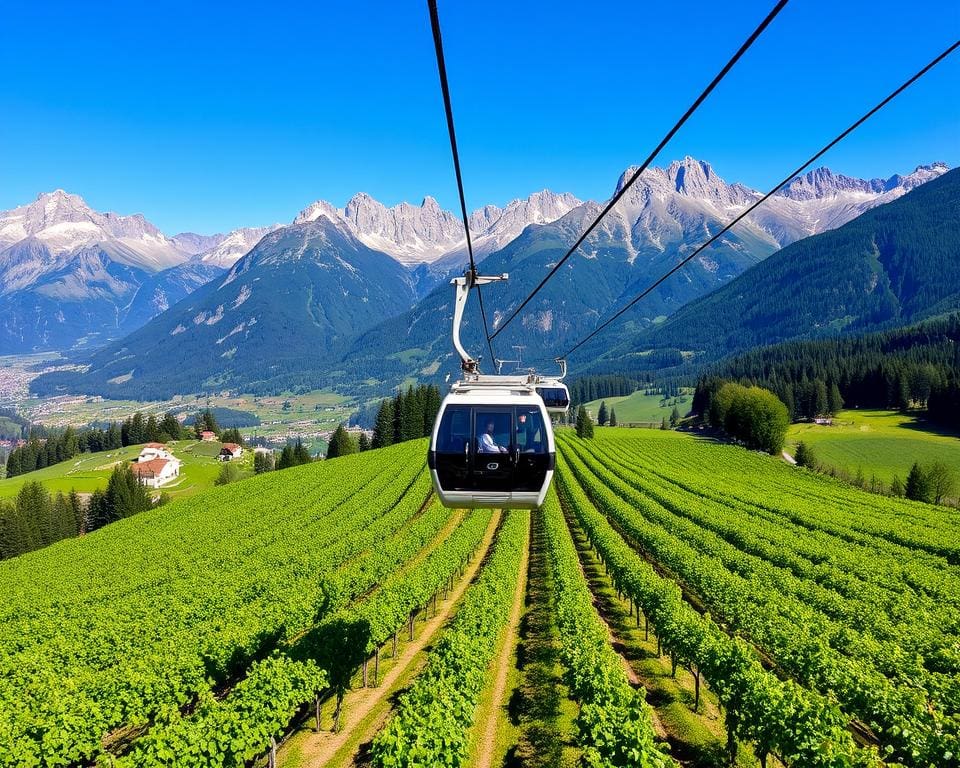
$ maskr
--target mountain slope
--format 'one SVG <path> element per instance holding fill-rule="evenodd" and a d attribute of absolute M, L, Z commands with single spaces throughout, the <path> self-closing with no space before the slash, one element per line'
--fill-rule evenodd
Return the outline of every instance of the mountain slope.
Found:
<path fill-rule="evenodd" d="M 888 204 L 869 211 L 837 230 L 814 236 L 787 247 L 708 296 L 687 305 L 662 325 L 636 335 L 613 349 L 607 357 L 621 369 L 643 366 L 643 357 L 653 350 L 676 349 L 695 353 L 704 360 L 757 346 L 798 338 L 809 338 L 886 328 L 913 322 L 960 306 L 960 170 L 953 170 Z"/>
<path fill-rule="evenodd" d="M 242 386 L 255 392 L 266 381 L 277 387 L 305 385 L 308 389 L 316 387 L 316 373 L 333 352 L 356 332 L 403 311 L 414 300 L 408 272 L 392 258 L 364 246 L 343 223 L 323 218 L 287 227 L 267 235 L 221 279 L 215 279 L 131 335 L 94 353 L 87 361 L 90 369 L 85 373 L 66 371 L 42 376 L 33 383 L 37 392 L 102 392 L 115 396 L 169 397 L 173 394 Z"/>
<path fill-rule="evenodd" d="M 7 353 L 52 349 L 65 350 L 78 346 L 97 345 L 136 329 L 224 270 L 250 249 L 270 228 L 251 228 L 210 236 L 186 232 L 169 238 L 141 215 L 124 216 L 94 211 L 78 196 L 58 190 L 40 195 L 34 202 L 0 214 L 0 351 Z"/>

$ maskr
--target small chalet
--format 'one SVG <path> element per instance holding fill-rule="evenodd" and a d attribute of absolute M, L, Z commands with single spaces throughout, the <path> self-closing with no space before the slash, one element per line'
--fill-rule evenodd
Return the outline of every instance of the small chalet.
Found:
<path fill-rule="evenodd" d="M 208 430 L 201 432 L 201 440 L 207 442 L 211 442 L 216 441 L 216 434 L 211 431 Z"/>
<path fill-rule="evenodd" d="M 154 458 L 144 461 L 138 461 L 132 464 L 132 471 L 142 485 L 154 488 L 159 488 L 179 476 L 181 462 L 172 456 L 168 458 Z"/>
<path fill-rule="evenodd" d="M 243 448 L 239 444 L 231 443 L 223 443 L 218 459 L 221 461 L 229 461 L 241 457 L 243 453 Z"/>

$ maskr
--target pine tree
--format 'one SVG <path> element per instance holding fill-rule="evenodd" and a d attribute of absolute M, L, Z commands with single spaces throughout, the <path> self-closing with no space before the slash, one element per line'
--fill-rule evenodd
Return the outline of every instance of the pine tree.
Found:
<path fill-rule="evenodd" d="M 602 401 L 598 410 L 597 423 L 601 426 L 606 426 L 608 421 L 608 414 L 607 407 L 605 401 Z"/>
<path fill-rule="evenodd" d="M 120 425 L 119 426 L 116 422 L 112 423 L 107 431 L 106 440 L 107 444 L 106 449 L 111 450 L 115 450 L 123 447 L 122 432 Z"/>
<path fill-rule="evenodd" d="M 669 426 L 668 421 L 666 416 L 664 416 L 661 422 L 660 429 L 665 431 L 669 429 Z"/>
<path fill-rule="evenodd" d="M 406 406 L 405 399 L 402 389 L 398 391 L 393 403 L 394 434 L 393 443 L 398 443 L 404 441 L 404 411 Z"/>
<path fill-rule="evenodd" d="M 341 423 L 334 432 L 330 440 L 325 458 L 330 459 L 355 453 L 357 452 L 357 447 L 352 438 Z"/>
<path fill-rule="evenodd" d="M 302 439 L 298 437 L 294 445 L 293 450 L 294 464 L 297 466 L 310 463 L 313 461 L 313 457 L 310 455 L 309 451 L 302 441 Z"/>
<path fill-rule="evenodd" d="M 401 441 L 417 439 L 423 436 L 424 413 L 423 408 L 422 395 L 410 385 L 403 399 L 403 408 L 401 420 Z"/>
<path fill-rule="evenodd" d="M 14 557 L 22 553 L 21 544 L 19 537 L 19 524 L 15 505 L 5 500 L 0 500 L 0 560 L 7 559 Z"/>
<path fill-rule="evenodd" d="M 594 434 L 594 427 L 593 422 L 588 413 L 585 406 L 581 405 L 578 410 L 577 416 L 576 429 L 578 437 L 585 439 L 593 438 Z"/>
<path fill-rule="evenodd" d="M 180 439 L 181 433 L 181 427 L 179 422 L 172 412 L 168 412 L 164 416 L 159 426 L 161 434 L 166 436 L 172 440 L 176 440 Z"/>
<path fill-rule="evenodd" d="M 145 430 L 145 434 L 146 442 L 158 442 L 160 435 L 160 429 L 156 418 L 152 413 L 146 421 Z"/>
<path fill-rule="evenodd" d="M 827 413 L 829 407 L 828 398 L 828 394 L 825 382 L 818 378 L 814 383 L 814 391 L 813 416 L 820 416 Z"/>
<path fill-rule="evenodd" d="M 105 507 L 106 515 L 110 522 L 135 515 L 152 507 L 152 503 L 150 497 L 144 485 L 142 485 L 134 474 L 130 464 L 118 464 L 114 469 L 109 480 L 105 494 Z"/>
<path fill-rule="evenodd" d="M 107 507 L 107 503 L 105 491 L 101 489 L 95 489 L 92 494 L 88 502 L 87 511 L 84 526 L 84 530 L 89 533 L 103 527 L 111 522 L 111 516 L 110 511 Z"/>
<path fill-rule="evenodd" d="M 85 509 L 79 495 L 75 490 L 71 489 L 68 495 L 68 500 L 74 519 L 74 525 L 78 535 L 85 532 L 84 526 L 85 520 Z"/>
<path fill-rule="evenodd" d="M 282 450 L 279 458 L 276 464 L 276 470 L 282 470 L 295 466 L 295 459 L 292 446 L 288 444 Z"/>
<path fill-rule="evenodd" d="M 129 444 L 139 444 L 147 442 L 147 438 L 146 425 L 143 416 L 140 412 L 136 412 L 132 417 L 129 430 Z"/>
<path fill-rule="evenodd" d="M 905 491 L 906 498 L 918 501 L 929 503 L 933 502 L 933 495 L 929 479 L 923 469 L 915 462 L 912 466 L 906 482 Z"/>
<path fill-rule="evenodd" d="M 394 421 L 393 402 L 389 399 L 384 399 L 382 402 L 376 418 L 372 443 L 372 448 L 382 448 L 393 444 L 394 440 Z"/>
<path fill-rule="evenodd" d="M 835 381 L 831 383 L 828 395 L 828 410 L 830 415 L 834 416 L 843 408 L 844 402 L 840 392 L 839 387 Z"/>
<path fill-rule="evenodd" d="M 17 495 L 15 503 L 24 533 L 23 540 L 26 548 L 22 551 L 31 551 L 47 545 L 54 541 L 54 529 L 52 524 L 53 510 L 51 497 L 39 482 L 28 482 L 23 485 Z"/>
<path fill-rule="evenodd" d="M 371 441 L 367 436 L 365 432 L 361 432 L 358 441 L 358 448 L 360 452 L 364 452 L 370 450 L 371 446 Z"/>
<path fill-rule="evenodd" d="M 614 427 L 618 425 L 617 419 L 614 408 L 611 408 L 609 422 L 609 426 Z"/>
<path fill-rule="evenodd" d="M 815 468 L 815 460 L 812 452 L 805 442 L 800 441 L 797 445 L 794 458 L 797 466 L 811 468 Z"/>

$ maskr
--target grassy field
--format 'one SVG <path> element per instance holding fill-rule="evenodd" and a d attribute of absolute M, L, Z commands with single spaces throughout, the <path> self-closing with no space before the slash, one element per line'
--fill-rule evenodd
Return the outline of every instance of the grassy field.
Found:
<path fill-rule="evenodd" d="M 933 430 L 930 425 L 912 416 L 897 412 L 862 410 L 840 411 L 832 425 L 798 424 L 792 425 L 788 434 L 786 450 L 792 454 L 798 442 L 802 441 L 812 448 L 815 458 L 822 464 L 839 469 L 845 469 L 855 476 L 859 467 L 867 479 L 873 475 L 888 484 L 896 473 L 904 481 L 914 461 L 924 464 L 938 460 L 947 463 L 960 477 L 960 440 L 958 436 Z"/>
<path fill-rule="evenodd" d="M 685 416 L 689 410 L 692 398 L 692 394 L 684 394 L 677 398 L 664 398 L 658 394 L 645 395 L 644 390 L 639 390 L 630 395 L 598 399 L 585 404 L 589 413 L 596 420 L 601 402 L 606 402 L 608 409 L 615 408 L 617 420 L 619 424 L 650 422 L 660 423 L 665 416 L 669 419 L 674 406 L 678 408 L 681 416 Z"/>
<path fill-rule="evenodd" d="M 118 450 L 82 454 L 69 461 L 9 479 L 0 480 L 0 498 L 9 498 L 15 496 L 25 482 L 38 481 L 51 493 L 75 491 L 89 493 L 106 485 L 114 466 L 119 463 L 133 461 L 139 454 L 141 446 L 129 446 Z M 186 497 L 213 486 L 222 466 L 217 458 L 222 444 L 214 442 L 179 441 L 168 444 L 172 453 L 183 462 L 180 476 L 161 489 L 174 498 Z M 245 451 L 243 456 L 234 462 L 240 467 L 242 476 L 252 475 L 253 451 Z"/>

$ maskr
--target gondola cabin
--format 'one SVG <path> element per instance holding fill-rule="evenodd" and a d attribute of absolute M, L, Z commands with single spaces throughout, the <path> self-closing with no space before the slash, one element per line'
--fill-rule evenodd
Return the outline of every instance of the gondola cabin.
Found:
<path fill-rule="evenodd" d="M 428 463 L 436 492 L 444 506 L 454 508 L 491 507 L 521 509 L 534 509 L 542 504 L 552 481 L 555 465 L 555 443 L 549 413 L 534 384 L 521 377 L 476 376 L 470 381 L 457 382 L 443 402 L 434 425 L 428 457 Z"/>

